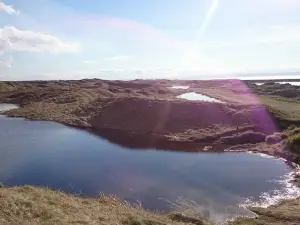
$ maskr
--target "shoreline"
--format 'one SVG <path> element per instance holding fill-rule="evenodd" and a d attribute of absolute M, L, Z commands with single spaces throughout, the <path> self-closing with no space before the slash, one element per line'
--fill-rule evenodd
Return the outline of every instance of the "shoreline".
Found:
<path fill-rule="evenodd" d="M 10 118 L 18 118 L 30 121 L 41 121 L 57 123 L 71 128 L 81 130 L 104 139 L 114 144 L 120 145 L 122 147 L 140 150 L 141 149 L 153 149 L 167 151 L 201 152 L 221 153 L 232 152 L 244 152 L 252 154 L 263 155 L 279 159 L 284 160 L 287 165 L 294 169 L 296 169 L 300 167 L 298 163 L 292 160 L 289 152 L 273 151 L 269 151 L 264 149 L 275 147 L 273 145 L 269 145 L 263 142 L 255 144 L 251 144 L 233 145 L 220 143 L 200 141 L 198 142 L 183 140 L 185 141 L 167 139 L 165 136 L 155 136 L 142 134 L 142 135 L 131 132 L 131 130 L 124 130 L 109 128 L 103 128 L 101 129 L 93 127 L 80 125 L 76 125 L 58 121 L 34 119 L 25 117 L 7 114 L 5 114 L 11 110 L 7 110 L 3 111 L 0 111 L 0 115 L 6 116 Z M 300 187 L 300 180 L 295 178 L 295 184 Z M 22 109 L 22 106 L 18 107 Z"/>
<path fill-rule="evenodd" d="M 291 127 L 300 125 L 300 108 L 296 98 L 287 101 L 285 95 L 291 94 L 285 89 L 291 86 L 285 85 L 257 86 L 251 83 L 247 84 L 237 80 L 219 81 L 177 81 L 161 80 L 145 81 L 141 80 L 131 81 L 106 81 L 96 79 L 92 80 L 72 81 L 63 81 L 3 82 L 4 89 L 0 90 L 0 102 L 19 104 L 21 108 L 0 113 L 12 117 L 22 118 L 27 120 L 56 122 L 77 129 L 83 130 L 99 136 L 115 144 L 134 149 L 150 148 L 192 152 L 250 152 L 269 155 L 278 158 L 282 158 L 296 170 L 300 160 L 299 151 L 288 147 L 284 138 L 281 143 L 267 144 L 264 140 L 277 132 L 283 132 Z M 223 100 L 227 104 L 209 103 L 176 99 L 176 97 L 187 92 L 195 92 Z M 275 206 L 270 206 L 268 210 L 274 211 L 278 210 L 292 218 L 297 218 L 296 213 L 292 214 L 284 209 L 285 204 L 291 210 L 295 204 L 300 211 L 300 199 L 281 202 Z M 267 214 L 262 210 L 249 208 L 260 216 L 251 220 L 269 219 L 282 220 L 274 216 Z M 190 86 L 189 90 L 182 90 L 167 88 L 176 84 Z M 300 186 L 300 175 L 295 174 L 294 184 Z M 233 224 L 251 224 L 244 221 Z M 253 96 L 252 92 L 258 95 Z M 294 112 L 288 109 L 293 108 Z M 259 97 L 262 102 L 258 101 Z"/>
<path fill-rule="evenodd" d="M 235 152 L 243 152 L 256 155 L 260 155 L 261 157 L 274 158 L 282 160 L 289 166 L 294 170 L 290 174 L 290 179 L 288 182 L 293 185 L 292 189 L 298 187 L 299 191 L 300 182 L 296 183 L 294 181 L 297 174 L 299 174 L 299 170 L 300 166 L 297 164 L 287 160 L 286 158 L 282 158 L 280 155 L 272 154 L 269 152 L 264 152 L 249 150 L 247 150 L 249 146 L 247 145 L 243 146 L 243 148 L 239 150 L 227 150 L 226 146 L 230 148 L 241 147 L 240 145 L 235 146 L 225 145 L 227 146 L 221 145 L 218 150 L 214 149 L 209 148 L 208 150 L 199 150 L 199 146 L 204 147 L 210 143 L 195 143 L 198 147 L 196 149 L 194 143 L 189 143 L 193 146 L 187 151 L 186 147 L 185 150 L 187 152 L 201 152 L 205 153 L 214 152 L 218 153 Z M 250 202 L 247 204 L 242 204 L 239 206 L 245 208 L 252 212 L 252 207 L 256 207 L 265 208 L 273 207 L 279 205 L 283 202 L 287 201 L 291 202 L 300 200 L 300 192 L 299 195 L 294 198 L 282 198 L 278 201 L 272 203 L 260 202 L 265 205 L 257 205 L 257 202 Z M 150 148 L 168 151 L 182 151 L 184 146 L 185 147 L 187 143 L 183 142 L 171 141 L 168 146 L 172 146 L 173 143 L 175 148 L 172 149 L 168 148 L 159 148 L 160 144 L 156 142 L 155 148 L 153 145 L 148 145 L 148 148 Z M 106 139 L 106 140 L 110 141 L 112 140 L 107 139 L 103 136 L 103 132 L 100 132 L 102 135 L 99 135 L 99 131 L 89 127 L 85 127 L 77 126 L 61 123 L 54 121 L 44 121 L 49 122 L 60 124 L 75 129 L 81 130 Z M 18 118 L 27 120 L 32 121 L 42 121 L 40 120 L 33 120 L 20 117 L 12 117 L 8 116 L 8 118 Z M 130 137 L 136 140 L 142 140 L 134 135 Z M 113 133 L 116 131 L 112 129 L 103 129 L 108 130 Z M 145 148 L 145 146 L 141 147 L 136 149 L 141 149 Z M 283 182 L 287 182 L 287 180 L 283 180 Z M 271 197 L 270 201 L 274 200 Z M 274 198 L 278 198 L 275 195 Z M 237 219 L 241 219 L 238 216 Z M 128 144 L 126 147 L 129 148 Z M 230 222 L 235 222 L 233 221 L 227 221 Z M 220 151 L 219 149 L 224 149 Z M 111 142 L 115 144 L 115 142 Z M 254 147 L 255 145 L 251 146 Z"/>
<path fill-rule="evenodd" d="M 213 225 L 213 223 L 205 219 L 200 216 L 196 217 L 190 217 L 180 213 L 166 214 L 145 210 L 138 206 L 131 205 L 124 201 L 122 201 L 113 196 L 108 196 L 101 194 L 97 197 L 93 198 L 86 198 L 65 193 L 58 190 L 52 190 L 48 188 L 44 188 L 31 186 L 20 186 L 16 187 L 0 187 L 0 222 L 6 224 L 29 224 L 33 225 L 46 224 L 116 224 L 129 225 L 138 224 L 165 225 L 169 224 L 182 225 L 186 224 L 207 225 Z"/>
<path fill-rule="evenodd" d="M 82 130 L 105 139 L 114 144 L 121 145 L 119 146 L 135 149 L 157 149 L 169 151 L 201 152 L 252 152 L 258 154 L 265 154 L 277 158 L 281 158 L 291 164 L 291 166 L 299 165 L 297 162 L 293 161 L 289 152 L 269 151 L 268 148 L 275 148 L 275 145 L 270 145 L 264 142 L 260 142 L 255 144 L 228 144 L 211 141 L 205 141 L 205 138 L 196 141 L 190 140 L 183 140 L 169 139 L 169 137 L 165 135 L 156 135 L 151 133 L 147 134 L 137 134 L 131 130 L 124 130 L 116 128 L 98 128 L 90 126 L 80 125 L 61 121 L 40 119 L 28 118 L 8 113 L 12 110 L 6 110 L 4 111 L 0 111 L 0 115 L 6 116 L 10 118 L 19 118 L 30 121 L 41 121 L 57 123 L 74 129 Z M 255 149 L 257 147 L 262 145 L 262 147 Z M 19 109 L 23 107 L 20 105 Z M 263 148 L 267 150 L 262 150 Z M 226 137 L 225 133 L 224 137 Z"/>

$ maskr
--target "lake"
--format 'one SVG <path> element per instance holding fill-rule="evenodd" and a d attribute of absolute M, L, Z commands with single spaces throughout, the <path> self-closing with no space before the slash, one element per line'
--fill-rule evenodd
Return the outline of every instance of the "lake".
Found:
<path fill-rule="evenodd" d="M 296 86 L 300 86 L 300 82 L 276 82 L 274 83 L 283 84 L 290 84 Z M 254 83 L 259 86 L 265 84 L 263 83 Z"/>
<path fill-rule="evenodd" d="M 173 86 L 169 88 L 176 89 L 187 89 L 191 86 Z"/>
<path fill-rule="evenodd" d="M 290 196 L 295 197 L 298 193 L 297 189 L 288 185 L 285 181 L 292 169 L 282 160 L 245 153 L 194 153 L 165 151 L 152 149 L 129 149 L 113 143 L 87 132 L 51 122 L 29 121 L 18 118 L 11 118 L 0 116 L 0 181 L 7 186 L 24 185 L 35 185 L 44 186 L 86 196 L 96 196 L 100 193 L 112 194 L 131 203 L 139 203 L 147 209 L 169 212 L 175 210 L 181 210 L 184 202 L 195 206 L 199 212 L 217 221 L 222 221 L 237 215 L 252 215 L 249 211 L 238 206 L 246 203 L 267 202 L 274 198 L 286 197 Z"/>
<path fill-rule="evenodd" d="M 283 84 L 290 84 L 296 86 L 300 86 L 300 82 L 278 82 L 276 83 Z"/>
<path fill-rule="evenodd" d="M 4 111 L 12 109 L 18 108 L 18 106 L 13 104 L 0 104 L 0 111 Z"/>
<path fill-rule="evenodd" d="M 176 98 L 180 98 L 188 100 L 199 101 L 213 102 L 222 103 L 222 101 L 200 94 L 193 92 L 189 92 L 191 93 L 186 93 L 179 96 Z"/>

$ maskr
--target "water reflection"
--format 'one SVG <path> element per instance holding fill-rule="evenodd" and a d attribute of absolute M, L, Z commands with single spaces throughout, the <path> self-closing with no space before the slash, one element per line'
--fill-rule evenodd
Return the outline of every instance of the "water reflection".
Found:
<path fill-rule="evenodd" d="M 276 82 L 274 83 L 281 84 L 290 84 L 296 86 L 300 86 L 300 82 Z M 259 86 L 261 85 L 264 85 L 266 83 L 254 83 Z"/>
<path fill-rule="evenodd" d="M 173 86 L 169 88 L 178 89 L 187 89 L 191 86 Z"/>
<path fill-rule="evenodd" d="M 48 122 L 26 121 L 27 120 L 0 117 L 0 180 L 6 185 L 40 185 L 75 193 L 80 193 L 86 196 L 95 196 L 102 192 L 109 194 L 114 194 L 133 203 L 140 201 L 145 208 L 156 210 L 167 211 L 173 210 L 173 203 L 180 207 L 176 201 L 179 197 L 186 201 L 192 200 L 197 203 L 200 209 L 216 219 L 216 214 L 224 219 L 236 214 L 248 215 L 249 212 L 236 206 L 251 196 L 258 200 L 261 193 L 283 188 L 283 184 L 278 182 L 270 182 L 279 179 L 290 172 L 291 168 L 280 160 L 261 157 L 244 153 L 195 153 L 160 151 L 156 149 L 133 151 L 129 148 L 121 147 L 84 131 L 73 129 L 59 124 Z"/>
<path fill-rule="evenodd" d="M 3 111 L 5 111 L 18 108 L 18 106 L 14 104 L 1 104 L 0 102 L 0 112 Z"/>
<path fill-rule="evenodd" d="M 221 103 L 223 102 L 214 98 L 209 97 L 204 95 L 193 92 L 189 93 L 186 93 L 179 96 L 176 98 L 180 98 L 188 100 L 194 100 L 201 101 L 214 102 Z"/>
<path fill-rule="evenodd" d="M 185 141 L 180 142 L 180 141 L 175 142 L 170 140 L 170 141 L 163 137 L 157 136 L 151 133 L 145 134 L 141 134 L 131 133 L 127 131 L 118 130 L 114 129 L 96 129 L 98 130 L 89 129 L 88 132 L 101 138 L 103 138 L 112 143 L 118 145 L 123 148 L 126 148 L 140 150 L 146 150 L 144 149 L 152 150 L 157 149 L 169 151 L 171 150 L 174 151 L 195 152 L 199 152 L 199 149 L 203 149 L 207 147 L 208 143 Z M 229 147 L 219 144 L 214 146 L 213 151 L 217 151 L 219 152 L 224 150 L 224 147 Z"/>
<path fill-rule="evenodd" d="M 300 86 L 300 82 L 278 82 L 276 83 L 283 84 L 290 84 L 296 86 Z"/>

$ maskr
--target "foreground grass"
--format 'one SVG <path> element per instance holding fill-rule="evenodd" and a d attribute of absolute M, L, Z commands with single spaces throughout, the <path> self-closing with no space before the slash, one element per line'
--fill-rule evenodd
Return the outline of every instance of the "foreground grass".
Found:
<path fill-rule="evenodd" d="M 166 215 L 162 215 L 157 213 L 146 211 L 140 208 L 133 207 L 112 197 L 102 196 L 96 199 L 91 199 L 83 198 L 44 188 L 40 188 L 28 186 L 22 187 L 0 188 L 0 225 L 15 225 L 20 224 L 24 225 L 49 224 L 53 225 L 57 224 L 61 225 L 70 224 L 99 224 L 146 225 L 183 224 L 196 224 L 201 225 L 210 224 L 199 219 L 190 218 L 180 214 Z"/>
<path fill-rule="evenodd" d="M 241 218 L 229 224 L 232 225 L 299 225 L 300 223 L 300 199 L 295 199 L 297 200 L 289 201 L 285 201 L 276 206 L 272 206 L 268 208 L 251 208 L 252 211 L 256 213 L 258 217 L 253 219 L 249 218 Z"/>
<path fill-rule="evenodd" d="M 140 208 L 131 206 L 112 197 L 102 195 L 97 198 L 92 199 L 84 198 L 48 189 L 29 186 L 23 186 L 25 187 L 0 188 L 0 225 L 36 225 L 41 224 L 46 225 L 87 224 L 91 225 L 95 224 L 116 225 L 165 225 L 169 224 L 182 225 L 186 224 L 207 225 L 213 225 L 211 223 L 199 218 L 192 218 L 179 213 L 167 215 L 146 211 Z M 293 225 L 300 224 L 300 199 L 282 202 L 280 205 L 270 207 L 266 209 L 262 208 L 250 208 L 259 216 L 256 218 L 241 218 L 228 224 L 233 225 Z"/>

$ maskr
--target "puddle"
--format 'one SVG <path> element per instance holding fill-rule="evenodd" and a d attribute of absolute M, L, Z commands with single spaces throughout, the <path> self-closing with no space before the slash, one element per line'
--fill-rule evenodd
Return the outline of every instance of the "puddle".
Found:
<path fill-rule="evenodd" d="M 173 86 L 169 88 L 176 89 L 187 89 L 191 86 Z"/>
<path fill-rule="evenodd" d="M 219 103 L 223 103 L 223 102 L 214 98 L 209 97 L 204 95 L 193 92 L 189 93 L 186 93 L 179 96 L 177 96 L 177 98 L 186 99 L 186 100 L 199 101 L 214 102 Z"/>
<path fill-rule="evenodd" d="M 17 105 L 13 104 L 1 104 L 0 102 L 0 112 L 3 111 L 7 111 L 13 109 L 19 108 Z"/>
<path fill-rule="evenodd" d="M 276 82 L 274 83 L 283 84 L 290 84 L 296 86 L 300 86 L 300 82 Z M 254 83 L 259 86 L 265 84 L 263 83 Z"/>
<path fill-rule="evenodd" d="M 278 82 L 276 83 L 283 84 L 290 84 L 296 86 L 300 86 L 300 82 Z"/>

